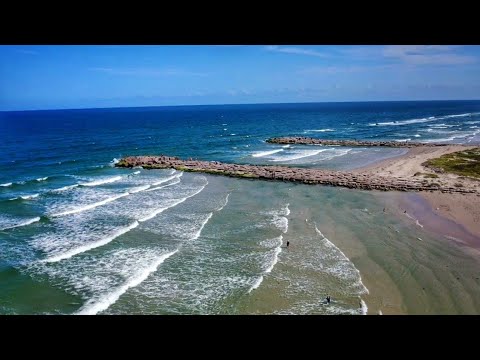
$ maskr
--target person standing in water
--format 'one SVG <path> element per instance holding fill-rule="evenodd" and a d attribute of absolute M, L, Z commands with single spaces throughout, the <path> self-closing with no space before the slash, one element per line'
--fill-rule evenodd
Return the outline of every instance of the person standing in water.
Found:
<path fill-rule="evenodd" d="M 327 304 L 330 304 L 331 298 L 328 294 L 326 298 Z"/>
<path fill-rule="evenodd" d="M 289 241 L 287 241 L 286 246 L 288 249 L 289 247 L 289 243 L 290 245 Z"/>

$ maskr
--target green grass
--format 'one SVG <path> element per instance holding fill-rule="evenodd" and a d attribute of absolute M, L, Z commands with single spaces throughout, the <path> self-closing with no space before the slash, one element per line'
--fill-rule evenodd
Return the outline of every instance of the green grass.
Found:
<path fill-rule="evenodd" d="M 456 152 L 444 155 L 438 158 L 429 160 L 423 164 L 423 165 L 435 170 L 441 169 L 442 171 L 459 175 L 480 179 L 480 148 L 474 148 L 474 149 Z"/>

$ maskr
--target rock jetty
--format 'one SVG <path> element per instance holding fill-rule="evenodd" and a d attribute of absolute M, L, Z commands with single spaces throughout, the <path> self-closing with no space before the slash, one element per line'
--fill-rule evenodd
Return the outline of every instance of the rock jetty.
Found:
<path fill-rule="evenodd" d="M 307 137 L 278 137 L 267 139 L 266 142 L 280 144 L 299 144 L 314 145 L 337 146 L 360 147 L 390 147 L 401 148 L 424 147 L 430 147 L 447 146 L 452 144 L 425 143 L 406 141 L 369 141 L 347 140 L 333 140 L 319 139 Z"/>
<path fill-rule="evenodd" d="M 473 189 L 443 186 L 435 183 L 429 183 L 425 180 L 414 180 L 391 177 L 373 176 L 346 172 L 316 169 L 299 168 L 282 166 L 247 165 L 223 163 L 215 161 L 183 160 L 176 157 L 165 156 L 132 156 L 121 159 L 115 166 L 120 167 L 142 167 L 146 169 L 158 169 L 173 168 L 180 171 L 199 172 L 235 177 L 269 180 L 286 181 L 307 184 L 318 184 L 368 190 L 380 190 L 387 191 L 391 190 L 404 191 L 438 191 L 449 193 L 478 193 Z"/>

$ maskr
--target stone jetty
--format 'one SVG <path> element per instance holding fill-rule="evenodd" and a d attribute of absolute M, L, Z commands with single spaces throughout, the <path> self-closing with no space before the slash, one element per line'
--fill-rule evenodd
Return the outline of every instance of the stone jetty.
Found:
<path fill-rule="evenodd" d="M 142 167 L 146 169 L 159 169 L 172 168 L 180 171 L 199 172 L 235 177 L 269 180 L 286 181 L 307 184 L 319 184 L 367 190 L 380 190 L 387 191 L 391 190 L 404 191 L 440 191 L 446 193 L 477 193 L 478 190 L 443 186 L 423 180 L 415 180 L 392 177 L 373 176 L 346 172 L 316 169 L 300 168 L 281 166 L 247 165 L 223 163 L 215 161 L 183 160 L 176 157 L 161 156 L 132 156 L 121 159 L 115 166 L 120 167 Z"/>
<path fill-rule="evenodd" d="M 425 143 L 406 141 L 369 141 L 347 140 L 330 140 L 305 137 L 276 137 L 265 140 L 267 141 L 265 142 L 279 144 L 299 144 L 314 145 L 337 146 L 360 147 L 390 147 L 401 148 L 424 147 L 432 147 L 447 146 L 452 144 Z"/>

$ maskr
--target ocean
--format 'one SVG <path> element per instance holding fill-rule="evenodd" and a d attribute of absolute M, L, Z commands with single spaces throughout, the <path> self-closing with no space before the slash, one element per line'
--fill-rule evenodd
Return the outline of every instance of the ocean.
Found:
<path fill-rule="evenodd" d="M 177 171 L 114 168 L 114 164 L 125 155 L 166 155 L 222 162 L 295 166 L 347 170 L 406 153 L 404 148 L 374 148 L 267 144 L 265 139 L 276 136 L 305 136 L 329 139 L 384 140 L 456 143 L 480 143 L 480 101 L 426 101 L 414 102 L 319 103 L 157 107 L 10 112 L 0 112 L 0 314 L 418 314 L 480 314 L 479 266 L 478 259 L 451 243 L 427 233 L 411 219 L 385 215 L 382 211 L 386 201 L 380 192 L 232 178 Z M 333 302 L 325 304 L 325 296 L 330 295 Z"/>

